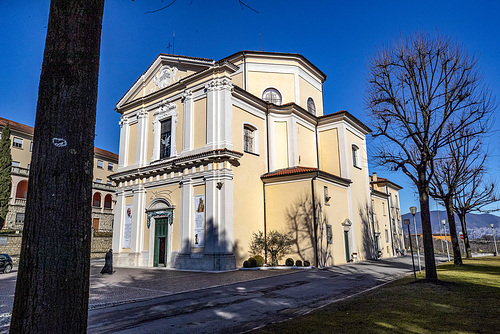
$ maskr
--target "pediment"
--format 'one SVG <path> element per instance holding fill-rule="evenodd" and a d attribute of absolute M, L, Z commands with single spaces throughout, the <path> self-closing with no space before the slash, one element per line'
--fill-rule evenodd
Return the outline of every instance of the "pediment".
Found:
<path fill-rule="evenodd" d="M 145 72 L 136 81 L 120 100 L 117 104 L 118 109 L 127 104 L 137 99 L 141 98 L 158 91 L 174 85 L 186 77 L 213 66 L 215 62 L 211 59 L 197 58 L 160 54 Z"/>

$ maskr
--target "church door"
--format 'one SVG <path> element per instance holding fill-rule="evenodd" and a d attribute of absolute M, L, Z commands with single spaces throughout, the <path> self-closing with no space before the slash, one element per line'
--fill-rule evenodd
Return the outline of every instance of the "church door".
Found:
<path fill-rule="evenodd" d="M 155 219 L 155 235 L 154 258 L 154 267 L 162 266 L 166 267 L 167 263 L 167 248 L 168 226 L 168 219 Z"/>

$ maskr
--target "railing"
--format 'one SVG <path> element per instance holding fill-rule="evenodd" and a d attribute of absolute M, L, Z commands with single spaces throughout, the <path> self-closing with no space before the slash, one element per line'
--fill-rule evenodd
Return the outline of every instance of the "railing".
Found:
<path fill-rule="evenodd" d="M 93 182 L 93 188 L 96 189 L 113 192 L 117 189 L 116 188 L 114 185 L 109 185 L 109 184 Z"/>
<path fill-rule="evenodd" d="M 25 206 L 26 204 L 26 199 L 24 198 L 13 198 L 12 200 L 11 198 L 11 203 L 15 205 L 21 205 Z"/>

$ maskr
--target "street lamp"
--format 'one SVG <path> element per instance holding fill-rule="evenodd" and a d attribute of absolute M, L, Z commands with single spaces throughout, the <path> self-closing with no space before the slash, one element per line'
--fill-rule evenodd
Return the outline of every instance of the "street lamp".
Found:
<path fill-rule="evenodd" d="M 414 206 L 413 206 L 409 208 L 410 211 L 413 216 L 413 220 L 415 231 L 416 241 L 417 255 L 418 261 L 419 273 L 421 273 L 421 265 L 419 248 L 418 237 L 416 224 L 415 220 L 415 216 L 417 212 L 417 208 Z"/>
<path fill-rule="evenodd" d="M 447 248 L 448 263 L 449 262 L 451 261 L 449 252 L 449 248 L 447 239 L 446 226 L 446 220 L 444 219 L 440 221 L 442 222 L 445 236 L 445 240 Z"/>
<path fill-rule="evenodd" d="M 417 280 L 416 275 L 416 273 L 414 259 L 413 251 L 411 238 L 411 234 L 409 224 L 410 226 L 410 220 L 408 219 L 404 219 L 404 225 L 406 225 L 408 229 L 409 240 L 410 244 L 410 249 L 412 258 L 412 262 L 414 275 L 415 280 Z"/>
<path fill-rule="evenodd" d="M 496 241 L 494 229 L 494 224 L 490 224 L 490 226 L 492 229 L 492 233 L 495 247 L 495 251 L 494 256 L 497 256 L 498 253 Z"/>

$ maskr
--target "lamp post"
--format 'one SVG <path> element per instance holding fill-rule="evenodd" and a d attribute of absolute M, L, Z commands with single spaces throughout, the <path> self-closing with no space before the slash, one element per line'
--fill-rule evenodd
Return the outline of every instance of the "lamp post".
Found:
<path fill-rule="evenodd" d="M 441 221 L 443 226 L 445 237 L 446 246 L 447 250 L 448 262 L 451 261 L 449 252 L 449 248 L 447 239 L 446 226 L 446 220 L 444 219 L 442 220 Z"/>
<path fill-rule="evenodd" d="M 492 229 L 492 233 L 495 247 L 495 251 L 494 256 L 497 256 L 498 255 L 498 251 L 496 241 L 494 229 L 494 224 L 490 224 L 490 226 Z"/>
<path fill-rule="evenodd" d="M 413 216 L 413 221 L 415 230 L 416 242 L 417 253 L 418 263 L 419 273 L 421 273 L 421 265 L 419 247 L 418 236 L 415 218 L 415 216 L 417 212 L 417 208 L 414 206 L 413 206 L 409 208 L 410 211 Z M 410 237 L 411 239 L 411 236 Z"/>
<path fill-rule="evenodd" d="M 416 273 L 414 259 L 413 251 L 411 237 L 410 226 L 410 220 L 408 219 L 404 219 L 404 225 L 406 225 L 408 229 L 409 241 L 410 245 L 410 249 L 412 258 L 412 262 L 414 275 L 415 280 L 417 280 L 416 275 Z"/>

